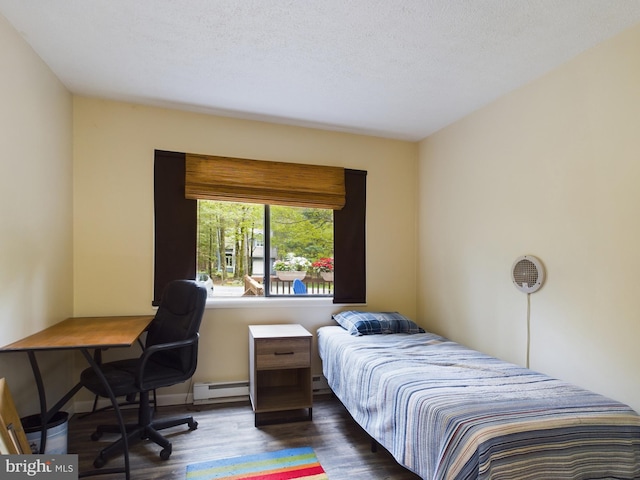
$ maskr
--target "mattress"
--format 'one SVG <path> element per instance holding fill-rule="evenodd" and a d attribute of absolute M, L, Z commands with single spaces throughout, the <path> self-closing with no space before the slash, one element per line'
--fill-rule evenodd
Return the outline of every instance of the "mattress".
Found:
<path fill-rule="evenodd" d="M 401 464 L 425 479 L 630 479 L 640 479 L 640 416 L 627 405 L 537 372 L 483 354 L 432 333 L 352 336 L 339 325 L 318 329 L 318 345 L 325 375 L 331 388 L 357 423 Z"/>

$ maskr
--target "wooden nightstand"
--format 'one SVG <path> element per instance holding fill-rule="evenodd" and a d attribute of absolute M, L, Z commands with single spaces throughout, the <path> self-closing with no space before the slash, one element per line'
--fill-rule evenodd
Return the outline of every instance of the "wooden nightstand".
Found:
<path fill-rule="evenodd" d="M 312 420 L 311 346 L 312 336 L 302 325 L 292 324 L 281 325 L 259 325 L 249 326 L 249 347 L 250 357 L 249 361 L 250 397 L 255 416 L 255 426 L 259 425 L 259 417 L 263 414 L 308 409 L 308 414 L 305 419 Z"/>

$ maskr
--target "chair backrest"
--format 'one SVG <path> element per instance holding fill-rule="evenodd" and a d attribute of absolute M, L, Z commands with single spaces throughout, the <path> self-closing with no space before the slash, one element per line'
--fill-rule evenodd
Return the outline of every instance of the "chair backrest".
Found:
<path fill-rule="evenodd" d="M 294 279 L 293 284 L 293 290 L 295 294 L 306 294 L 307 292 L 306 286 L 304 284 L 300 279 Z"/>
<path fill-rule="evenodd" d="M 163 292 L 162 298 L 156 314 L 148 329 L 145 347 L 179 341 L 197 337 L 205 307 L 207 296 L 206 288 L 191 280 L 177 280 L 169 283 Z M 197 357 L 197 343 L 190 347 L 160 352 L 153 355 L 153 362 L 185 372 L 196 370 L 194 362 Z"/>

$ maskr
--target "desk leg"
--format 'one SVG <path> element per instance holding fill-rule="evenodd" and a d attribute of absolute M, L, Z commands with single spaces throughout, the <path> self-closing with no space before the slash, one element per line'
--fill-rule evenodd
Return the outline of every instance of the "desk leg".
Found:
<path fill-rule="evenodd" d="M 34 376 L 38 392 L 41 415 L 40 419 L 42 428 L 41 433 L 40 449 L 38 453 L 44 454 L 46 443 L 46 436 L 47 414 L 46 396 L 43 382 L 41 374 L 34 351 L 30 351 L 27 352 Z"/>
<path fill-rule="evenodd" d="M 46 392 L 44 386 L 44 384 L 36 357 L 35 351 L 27 351 L 36 383 L 39 398 L 40 408 L 41 436 L 40 448 L 38 453 L 43 454 L 46 448 L 47 426 L 53 417 L 82 387 L 79 383 L 62 397 L 51 410 L 47 410 Z"/>
<path fill-rule="evenodd" d="M 128 441 L 126 429 L 123 417 L 116 398 L 102 371 L 87 348 L 82 348 L 81 351 L 85 358 L 103 383 L 111 401 L 116 414 L 122 435 L 124 463 L 124 471 L 126 480 L 130 479 L 129 453 L 128 450 Z M 107 469 L 99 471 L 99 473 L 108 473 L 111 471 Z"/>

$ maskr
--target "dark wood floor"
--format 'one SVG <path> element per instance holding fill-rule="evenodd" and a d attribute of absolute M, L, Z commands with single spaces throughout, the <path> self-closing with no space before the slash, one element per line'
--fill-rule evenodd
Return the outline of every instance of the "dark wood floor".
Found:
<path fill-rule="evenodd" d="M 159 458 L 160 447 L 147 441 L 138 444 L 131 449 L 131 480 L 169 479 L 185 479 L 187 464 L 203 461 L 304 446 L 312 447 L 330 480 L 380 480 L 384 479 L 415 480 L 419 477 L 400 466 L 382 447 L 375 453 L 371 452 L 370 439 L 352 419 L 337 399 L 329 394 L 314 398 L 313 421 L 308 421 L 276 424 L 255 428 L 253 412 L 248 402 L 218 405 L 160 407 L 157 416 L 181 415 L 188 410 L 199 423 L 197 430 L 190 432 L 185 425 L 163 431 L 172 443 L 173 452 L 169 460 L 164 461 Z M 106 411 L 88 416 L 76 415 L 69 421 L 68 452 L 79 454 L 80 472 L 93 469 L 92 463 L 98 450 L 115 438 L 107 434 L 97 442 L 89 439 L 97 423 L 113 423 L 114 413 Z M 113 458 L 104 468 L 122 465 L 122 458 Z M 108 480 L 124 478 L 124 474 L 91 477 Z M 135 411 L 128 411 L 126 415 L 135 415 Z"/>

